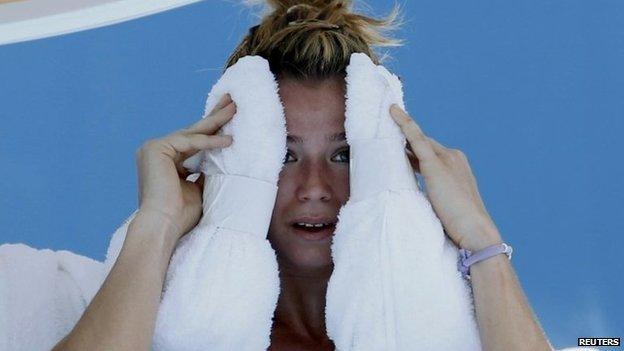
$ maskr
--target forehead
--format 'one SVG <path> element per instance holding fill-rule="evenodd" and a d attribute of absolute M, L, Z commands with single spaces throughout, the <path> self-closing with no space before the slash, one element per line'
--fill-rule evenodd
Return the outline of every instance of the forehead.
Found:
<path fill-rule="evenodd" d="M 345 86 L 344 79 L 340 77 L 334 77 L 321 80 L 297 80 L 290 78 L 283 78 L 279 80 L 279 94 L 283 104 L 289 134 L 303 135 L 316 134 L 326 134 L 344 131 L 345 97 Z"/>

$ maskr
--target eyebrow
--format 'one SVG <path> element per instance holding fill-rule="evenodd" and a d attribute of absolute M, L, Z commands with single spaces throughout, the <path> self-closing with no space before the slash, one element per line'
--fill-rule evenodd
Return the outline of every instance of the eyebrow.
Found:
<path fill-rule="evenodd" d="M 331 142 L 338 141 L 342 141 L 346 140 L 346 136 L 345 132 L 339 132 L 341 133 L 336 133 L 328 136 L 327 135 L 325 139 L 328 141 L 333 141 Z M 287 142 L 294 143 L 303 143 L 304 139 L 300 137 L 295 135 L 287 135 Z"/>

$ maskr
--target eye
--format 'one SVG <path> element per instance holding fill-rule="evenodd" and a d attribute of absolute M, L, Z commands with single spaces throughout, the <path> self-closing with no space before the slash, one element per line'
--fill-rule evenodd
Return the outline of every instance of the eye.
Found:
<path fill-rule="evenodd" d="M 349 148 L 347 147 L 340 150 L 333 156 L 332 157 L 332 161 L 341 162 L 349 162 L 349 156 L 350 158 L 349 152 Z"/>
<path fill-rule="evenodd" d="M 288 150 L 284 158 L 283 163 L 286 163 L 296 161 L 296 160 L 292 154 L 291 151 Z"/>

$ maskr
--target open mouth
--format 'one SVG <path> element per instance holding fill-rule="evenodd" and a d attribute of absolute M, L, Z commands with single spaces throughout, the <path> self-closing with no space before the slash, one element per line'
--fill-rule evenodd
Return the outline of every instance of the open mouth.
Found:
<path fill-rule="evenodd" d="M 335 223 L 331 222 L 319 223 L 297 222 L 292 225 L 296 234 L 305 238 L 309 240 L 319 240 L 327 238 L 332 236 L 334 232 L 335 228 Z"/>

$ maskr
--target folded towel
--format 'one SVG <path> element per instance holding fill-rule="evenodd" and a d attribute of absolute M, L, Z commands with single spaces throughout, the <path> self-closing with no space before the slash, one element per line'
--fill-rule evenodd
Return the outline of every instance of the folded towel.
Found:
<path fill-rule="evenodd" d="M 194 171 L 201 171 L 206 175 L 203 197 L 203 215 L 198 225 L 180 240 L 169 265 L 162 299 L 157 318 L 153 346 L 153 350 L 262 350 L 269 346 L 273 314 L 279 293 L 279 279 L 275 253 L 266 238 L 277 191 L 277 182 L 286 150 L 286 130 L 283 109 L 277 93 L 277 84 L 266 60 L 256 56 L 246 56 L 229 68 L 211 90 L 205 108 L 207 114 L 225 93 L 229 93 L 237 106 L 237 113 L 219 132 L 233 136 L 233 143 L 227 148 L 202 152 L 185 161 L 184 166 Z M 114 234 L 106 265 L 110 269 L 120 251 L 129 220 Z"/>
<path fill-rule="evenodd" d="M 481 350 L 479 335 L 474 317 L 469 286 L 457 271 L 458 250 L 445 236 L 440 222 L 427 199 L 417 187 L 415 176 L 405 152 L 405 138 L 389 114 L 391 104 L 396 103 L 403 107 L 401 82 L 381 66 L 376 66 L 365 54 L 352 54 L 346 77 L 347 89 L 345 131 L 351 152 L 350 173 L 350 198 L 340 211 L 332 248 L 334 271 L 328 284 L 326 314 L 328 334 L 340 351 L 357 350 Z"/>

